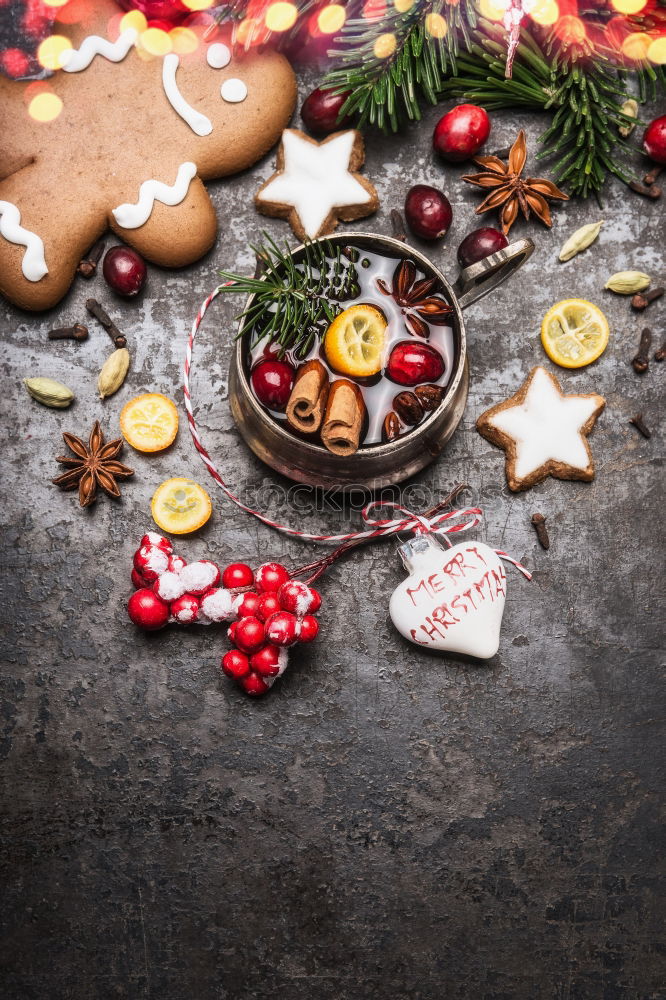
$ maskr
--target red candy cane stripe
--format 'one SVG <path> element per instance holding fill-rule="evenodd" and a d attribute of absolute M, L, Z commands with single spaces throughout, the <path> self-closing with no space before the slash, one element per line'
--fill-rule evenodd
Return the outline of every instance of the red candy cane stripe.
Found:
<path fill-rule="evenodd" d="M 268 526 L 287 535 L 307 541 L 323 543 L 345 543 L 360 544 L 379 538 L 403 532 L 434 532 L 443 536 L 468 530 L 479 524 L 483 515 L 479 508 L 467 508 L 450 511 L 441 510 L 443 504 L 437 505 L 424 515 L 419 515 L 389 501 L 374 501 L 363 509 L 362 516 L 364 523 L 370 526 L 368 530 L 339 534 L 319 534 L 302 531 L 274 521 L 241 501 L 226 484 L 202 442 L 193 412 L 190 389 L 190 378 L 194 345 L 205 314 L 220 292 L 221 288 L 233 283 L 229 282 L 214 290 L 202 304 L 192 325 L 187 343 L 184 370 L 184 400 L 190 432 L 196 449 L 208 471 L 228 499 L 239 508 Z M 388 507 L 404 516 L 383 519 L 373 518 L 371 512 L 383 507 Z M 531 574 L 518 562 L 503 552 L 496 550 L 501 557 L 516 566 L 527 579 L 531 579 Z M 471 520 L 449 525 L 449 521 L 467 517 Z"/>

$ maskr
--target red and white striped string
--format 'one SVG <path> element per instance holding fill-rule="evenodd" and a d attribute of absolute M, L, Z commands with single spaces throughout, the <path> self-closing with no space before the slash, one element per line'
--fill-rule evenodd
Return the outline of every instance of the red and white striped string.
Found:
<path fill-rule="evenodd" d="M 202 441 L 193 412 L 190 388 L 193 352 L 197 334 L 208 309 L 220 292 L 220 286 L 211 293 L 202 304 L 192 325 L 187 343 L 184 370 L 184 400 L 190 431 L 195 447 L 208 471 L 229 501 L 248 514 L 281 533 L 307 541 L 319 543 L 363 543 L 378 538 L 405 532 L 419 533 L 432 532 L 442 536 L 450 544 L 445 536 L 466 531 L 479 524 L 483 515 L 481 509 L 472 507 L 442 512 L 438 504 L 424 515 L 419 515 L 389 501 L 374 501 L 364 508 L 361 515 L 368 530 L 339 534 L 319 534 L 302 531 L 277 522 L 247 505 L 227 486 Z M 532 576 L 522 565 L 503 551 L 495 550 L 501 558 L 511 563 L 529 580 Z M 372 512 L 382 507 L 388 507 L 403 516 L 384 518 L 373 517 Z"/>

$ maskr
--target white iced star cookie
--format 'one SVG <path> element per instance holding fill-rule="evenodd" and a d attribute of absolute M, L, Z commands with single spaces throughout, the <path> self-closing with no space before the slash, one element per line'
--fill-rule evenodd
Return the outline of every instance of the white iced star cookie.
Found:
<path fill-rule="evenodd" d="M 372 184 L 357 172 L 364 162 L 364 147 L 362 135 L 354 129 L 333 134 L 320 143 L 310 138 L 299 130 L 287 129 L 283 133 L 277 156 L 277 172 L 260 188 L 255 197 L 255 205 L 259 211 L 269 216 L 287 219 L 298 239 L 314 239 L 332 231 L 340 220 L 350 221 L 367 216 L 377 210 L 379 203 L 377 193 Z"/>
<path fill-rule="evenodd" d="M 596 394 L 563 394 L 558 380 L 542 367 L 535 367 L 516 394 L 484 412 L 477 420 L 476 428 L 484 438 L 506 451 L 506 475 L 509 488 L 513 491 L 525 490 L 551 476 L 562 479 L 590 481 L 594 478 L 594 465 L 587 437 L 605 406 L 605 398 Z"/>

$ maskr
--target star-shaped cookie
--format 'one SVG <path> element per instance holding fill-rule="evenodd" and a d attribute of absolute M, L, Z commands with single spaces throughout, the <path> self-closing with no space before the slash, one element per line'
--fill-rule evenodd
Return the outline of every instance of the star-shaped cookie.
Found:
<path fill-rule="evenodd" d="M 557 379 L 542 367 L 535 367 L 519 390 L 511 397 L 484 412 L 477 420 L 476 427 L 480 434 L 490 442 L 504 449 L 506 453 L 506 475 L 509 488 L 513 491 L 525 490 L 551 476 L 562 479 L 590 481 L 594 478 L 594 465 L 587 438 L 605 405 L 605 398 L 596 394 L 564 394 Z"/>
<path fill-rule="evenodd" d="M 277 172 L 260 188 L 255 197 L 255 205 L 260 212 L 270 216 L 287 219 L 296 236 L 301 240 L 314 239 L 332 231 L 340 220 L 351 221 L 372 214 L 379 206 L 377 193 L 372 184 L 357 172 L 364 162 L 364 147 L 362 135 L 355 129 L 332 134 L 320 144 L 299 130 L 286 129 L 283 133 L 277 156 Z"/>

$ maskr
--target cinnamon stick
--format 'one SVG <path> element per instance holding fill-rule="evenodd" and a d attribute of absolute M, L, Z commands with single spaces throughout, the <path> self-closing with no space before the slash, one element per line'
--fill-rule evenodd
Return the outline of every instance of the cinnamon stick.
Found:
<path fill-rule="evenodd" d="M 357 385 L 345 379 L 338 379 L 331 384 L 321 431 L 322 442 L 327 449 L 334 454 L 342 456 L 351 456 L 358 450 L 365 414 L 365 406 L 361 391 Z"/>
<path fill-rule="evenodd" d="M 319 360 L 313 359 L 302 365 L 297 371 L 293 388 L 286 407 L 286 414 L 288 422 L 294 429 L 306 433 L 313 433 L 318 431 L 323 419 L 329 392 L 329 376 L 324 366 Z"/>

